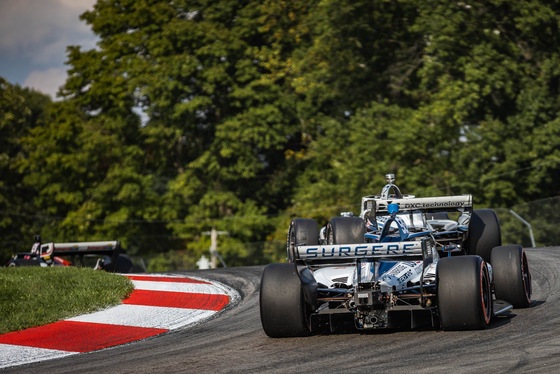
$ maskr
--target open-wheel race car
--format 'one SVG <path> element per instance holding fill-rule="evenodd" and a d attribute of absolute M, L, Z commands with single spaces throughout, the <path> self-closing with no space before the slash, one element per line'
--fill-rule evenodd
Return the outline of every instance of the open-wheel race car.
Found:
<path fill-rule="evenodd" d="M 84 268 L 88 262 L 95 269 L 123 273 L 128 273 L 132 268 L 132 261 L 124 252 L 119 241 L 103 241 L 81 242 L 57 243 L 52 242 L 46 243 L 41 243 L 41 236 L 37 235 L 30 252 L 22 252 L 14 254 L 7 264 L 8 267 L 25 266 L 39 266 L 43 267 L 54 266 L 71 266 L 75 264 Z"/>
<path fill-rule="evenodd" d="M 267 264 L 262 275 L 260 290 L 260 315 L 264 332 L 271 337 L 305 336 L 314 333 L 337 332 L 357 330 L 435 328 L 447 330 L 481 329 L 486 327 L 493 317 L 507 312 L 511 309 L 528 307 L 531 303 L 531 278 L 525 250 L 521 245 L 502 245 L 499 222 L 494 211 L 487 209 L 473 209 L 472 195 L 418 198 L 402 194 L 394 182 L 394 175 L 387 174 L 387 183 L 379 196 L 362 197 L 360 217 L 347 213 L 330 219 L 327 225 L 320 230 L 314 219 L 292 219 L 289 229 L 287 244 L 288 263 Z"/>

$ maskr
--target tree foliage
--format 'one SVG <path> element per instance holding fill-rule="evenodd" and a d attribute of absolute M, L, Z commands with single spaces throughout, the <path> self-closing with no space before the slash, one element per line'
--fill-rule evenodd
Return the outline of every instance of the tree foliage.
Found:
<path fill-rule="evenodd" d="M 536 0 L 515 3 L 499 0 L 446 3 L 438 0 L 323 0 L 301 1 L 250 0 L 234 1 L 99 0 L 82 18 L 100 38 L 97 49 L 85 51 L 70 45 L 67 60 L 69 76 L 55 103 L 1 81 L 1 150 L 0 229 L 12 243 L 30 237 L 34 229 L 53 240 L 120 239 L 133 255 L 159 255 L 156 268 L 171 262 L 190 267 L 211 246 L 207 232 L 214 228 L 229 234 L 219 238 L 220 251 L 228 265 L 253 264 L 282 259 L 281 243 L 291 216 L 304 216 L 323 221 L 343 210 L 356 210 L 360 196 L 380 191 L 385 173 L 395 173 L 402 191 L 420 196 L 473 193 L 477 206 L 505 207 L 557 195 L 560 135 L 558 90 L 560 86 L 559 3 Z"/>
<path fill-rule="evenodd" d="M 24 239 L 33 240 L 33 232 L 40 229 L 41 223 L 37 221 L 38 213 L 31 201 L 34 195 L 34 189 L 24 183 L 24 175 L 18 168 L 18 163 L 26 158 L 23 140 L 30 132 L 44 124 L 45 118 L 45 111 L 50 102 L 49 97 L 40 93 L 12 85 L 0 76 L 0 244 L 0 260 L 7 259 L 10 254 L 17 250 L 22 239 L 22 233 L 28 233 Z"/>

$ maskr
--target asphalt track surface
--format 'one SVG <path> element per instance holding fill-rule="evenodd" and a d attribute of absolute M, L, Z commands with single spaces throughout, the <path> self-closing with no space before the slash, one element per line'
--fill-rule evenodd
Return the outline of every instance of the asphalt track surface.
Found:
<path fill-rule="evenodd" d="M 222 282 L 237 289 L 242 297 L 238 303 L 229 306 L 215 318 L 196 326 L 179 330 L 114 348 L 6 369 L 2 373 L 165 373 L 283 373 L 322 372 L 368 373 L 372 372 L 427 373 L 451 372 L 456 373 L 490 372 L 495 373 L 551 373 L 560 371 L 560 247 L 527 248 L 533 283 L 533 303 L 529 309 L 515 309 L 505 317 L 496 318 L 486 330 L 449 332 L 433 330 L 403 331 L 386 331 L 362 334 L 358 333 L 313 336 L 305 338 L 270 339 L 262 331 L 259 317 L 258 298 L 260 278 L 263 267 L 247 267 L 188 272 L 184 273 Z"/>

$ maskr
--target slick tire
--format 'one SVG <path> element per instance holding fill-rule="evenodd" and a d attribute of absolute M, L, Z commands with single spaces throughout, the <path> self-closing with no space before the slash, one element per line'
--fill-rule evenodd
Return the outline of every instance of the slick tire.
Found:
<path fill-rule="evenodd" d="M 26 266 L 24 267 L 31 266 L 41 266 L 41 262 L 38 258 L 24 259 L 19 258 L 17 259 L 13 259 L 8 263 L 8 267 L 19 267 Z"/>
<path fill-rule="evenodd" d="M 364 236 L 366 229 L 363 219 L 359 217 L 334 217 L 328 222 L 326 232 L 327 244 L 359 244 L 365 242 Z"/>
<path fill-rule="evenodd" d="M 318 245 L 319 232 L 317 222 L 313 219 L 299 218 L 297 219 L 293 219 L 290 224 L 287 240 L 287 258 L 289 262 L 293 262 L 297 259 L 297 255 L 295 252 L 296 245 Z"/>
<path fill-rule="evenodd" d="M 298 337 L 310 335 L 310 329 L 308 320 L 309 312 L 309 308 L 305 302 L 304 292 L 301 281 L 298 275 L 296 265 L 288 263 L 274 263 L 266 266 L 261 279 L 260 292 L 260 316 L 263 329 L 268 336 L 273 338 L 288 337 Z"/>
<path fill-rule="evenodd" d="M 509 245 L 493 248 L 491 255 L 491 260 L 494 285 L 496 299 L 501 299 L 507 301 L 516 308 L 525 308 L 530 306 L 532 289 L 531 284 L 531 277 L 526 254 L 524 248 L 520 245 Z"/>
<path fill-rule="evenodd" d="M 495 212 L 489 209 L 476 209 L 473 212 L 469 226 L 468 236 L 465 243 L 467 250 L 467 254 L 472 255 L 477 255 L 483 258 L 485 262 L 490 262 L 491 253 L 493 248 L 501 245 L 501 234 L 499 222 Z"/>
<path fill-rule="evenodd" d="M 466 330 L 483 329 L 489 324 L 492 314 L 492 292 L 488 268 L 484 260 L 478 256 L 457 256 L 443 258 L 438 262 L 437 275 L 437 291 L 438 307 L 441 325 L 444 330 Z"/>

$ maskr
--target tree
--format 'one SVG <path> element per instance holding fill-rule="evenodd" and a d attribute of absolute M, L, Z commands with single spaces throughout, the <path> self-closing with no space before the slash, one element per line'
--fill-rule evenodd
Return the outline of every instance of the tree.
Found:
<path fill-rule="evenodd" d="M 281 74 L 293 48 L 299 44 L 298 37 L 284 32 L 298 23 L 296 17 L 305 17 L 305 9 L 301 4 L 278 4 L 274 2 L 184 1 L 169 3 L 158 1 L 100 1 L 83 18 L 101 38 L 98 50 L 84 51 L 74 47 L 69 49 L 70 76 L 61 94 L 78 109 L 88 123 L 83 135 L 100 132 L 100 142 L 109 141 L 114 146 L 109 153 L 111 162 L 122 162 L 128 151 L 136 157 L 131 166 L 122 166 L 127 173 L 145 181 L 143 191 L 156 194 L 145 202 L 157 206 L 151 217 L 169 222 L 168 229 L 181 239 L 176 245 L 189 247 L 205 245 L 199 234 L 216 224 L 228 226 L 231 241 L 244 242 L 249 237 L 263 242 L 272 225 L 261 217 L 282 210 L 288 200 L 291 179 L 295 172 L 288 169 L 285 151 L 299 148 L 300 126 L 294 111 L 295 99 Z M 99 206 L 84 198 L 69 216 L 73 222 L 87 214 L 100 223 L 99 227 L 109 227 L 113 217 L 126 220 L 132 219 L 131 208 L 117 209 L 123 202 Z M 96 175 L 93 185 L 101 198 L 118 195 L 118 189 L 104 189 L 101 182 L 113 175 L 122 175 L 122 168 L 113 174 L 109 168 Z M 247 257 L 237 249 L 230 252 L 232 257 Z M 147 119 L 140 124 L 136 114 L 140 110 Z M 283 42 L 294 39 L 292 48 Z M 294 18 L 294 9 L 304 10 Z M 247 214 L 255 218 L 244 219 Z M 117 147 L 126 151 L 114 151 Z"/>
<path fill-rule="evenodd" d="M 538 1 L 513 3 L 499 1 L 459 3 L 452 7 L 435 2 L 425 2 L 417 26 L 423 30 L 429 43 L 426 48 L 426 59 L 419 73 L 422 78 L 421 92 L 429 94 L 426 107 L 428 113 L 437 114 L 435 126 L 445 128 L 443 121 L 448 121 L 452 128 L 460 130 L 460 142 L 454 142 L 458 147 L 449 148 L 447 154 L 455 170 L 449 170 L 447 183 L 455 193 L 471 191 L 480 205 L 510 206 L 518 202 L 533 199 L 537 189 L 542 197 L 556 194 L 558 159 L 558 153 L 554 150 L 558 144 L 559 135 L 556 117 L 559 109 L 557 97 L 558 83 L 558 5 Z"/>
<path fill-rule="evenodd" d="M 417 16 L 417 3 L 405 1 L 329 1 L 321 1 L 313 9 L 312 14 L 307 23 L 314 41 L 309 48 L 297 51 L 294 57 L 295 76 L 293 84 L 297 92 L 301 93 L 307 104 L 303 109 L 311 113 L 321 112 L 332 118 L 344 120 L 372 101 L 382 102 L 386 99 L 404 105 L 414 105 L 415 98 L 409 96 L 409 86 L 414 84 L 415 72 L 421 61 L 422 41 L 419 35 L 411 30 Z"/>
<path fill-rule="evenodd" d="M 361 195 L 377 193 L 384 183 L 383 174 L 394 173 L 403 192 L 420 196 L 472 193 L 477 206 L 507 207 L 531 199 L 557 195 L 560 128 L 557 124 L 559 75 L 558 28 L 560 10 L 556 4 L 537 0 L 515 3 L 498 0 L 445 3 L 438 0 L 328 1 L 219 0 L 215 1 L 100 0 L 82 17 L 100 38 L 97 50 L 83 51 L 77 47 L 68 47 L 69 78 L 60 93 L 62 100 L 50 106 L 40 126 L 15 136 L 24 156 L 11 176 L 36 193 L 30 207 L 50 220 L 41 231 L 51 237 L 102 238 L 113 236 L 131 247 L 133 253 L 154 254 L 174 250 L 174 263 L 193 267 L 198 257 L 209 249 L 211 239 L 202 233 L 215 229 L 230 233 L 220 239 L 220 250 L 229 264 L 252 264 L 281 258 L 276 244 L 283 242 L 291 216 L 308 216 L 323 222 L 342 211 L 355 211 Z"/>
<path fill-rule="evenodd" d="M 40 226 L 36 221 L 36 211 L 30 201 L 34 193 L 33 186 L 24 186 L 23 177 L 17 168 L 17 163 L 26 156 L 21 140 L 33 129 L 41 125 L 44 120 L 44 114 L 51 102 L 48 96 L 38 92 L 12 85 L 0 77 L 0 173 L 1 177 L 0 185 L 0 263 L 4 263 L 13 252 L 27 250 L 26 245 L 32 246 L 33 236 Z"/>

